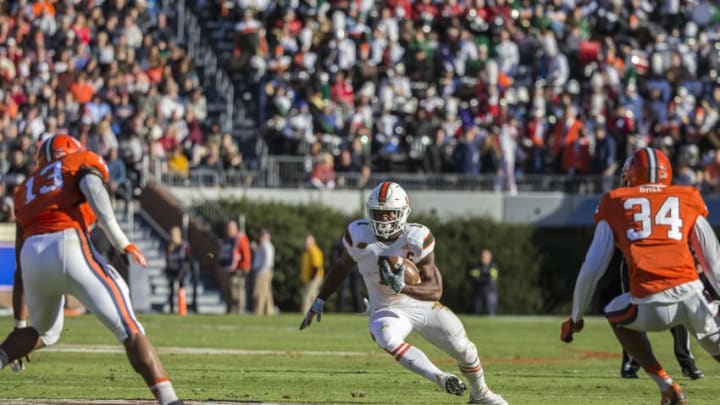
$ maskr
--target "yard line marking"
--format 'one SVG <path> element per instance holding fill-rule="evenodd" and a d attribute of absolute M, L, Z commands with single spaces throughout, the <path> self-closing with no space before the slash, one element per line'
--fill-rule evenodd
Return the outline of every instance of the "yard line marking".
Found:
<path fill-rule="evenodd" d="M 157 347 L 158 353 L 173 354 L 209 355 L 255 355 L 278 356 L 294 355 L 317 356 L 337 356 L 341 357 L 377 355 L 378 353 L 374 351 L 365 352 L 349 351 L 316 351 L 294 350 L 257 350 L 235 349 L 200 348 L 192 347 Z M 124 347 L 117 345 L 86 345 L 61 344 L 42 349 L 43 352 L 78 353 L 125 353 Z"/>

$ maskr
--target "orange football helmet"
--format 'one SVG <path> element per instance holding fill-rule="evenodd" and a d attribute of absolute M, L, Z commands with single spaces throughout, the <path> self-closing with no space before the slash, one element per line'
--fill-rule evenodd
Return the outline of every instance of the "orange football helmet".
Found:
<path fill-rule="evenodd" d="M 77 139 L 69 135 L 63 134 L 59 134 L 51 137 L 44 141 L 38 150 L 37 155 L 38 165 L 43 166 L 49 162 L 70 154 L 84 150 L 83 146 Z"/>
<path fill-rule="evenodd" d="M 636 186 L 646 184 L 657 184 L 670 185 L 672 180 L 672 167 L 668 158 L 661 150 L 649 147 L 636 150 L 631 156 L 627 158 L 622 170 L 621 181 L 623 186 Z"/>

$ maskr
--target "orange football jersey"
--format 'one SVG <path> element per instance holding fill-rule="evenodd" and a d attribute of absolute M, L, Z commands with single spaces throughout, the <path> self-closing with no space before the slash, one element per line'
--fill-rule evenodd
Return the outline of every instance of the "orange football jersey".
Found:
<path fill-rule="evenodd" d="M 618 188 L 607 193 L 602 197 L 595 215 L 595 223 L 605 219 L 612 230 L 616 246 L 622 251 L 628 266 L 631 295 L 637 297 L 647 296 L 698 278 L 694 259 L 690 250 L 688 236 L 692 229 L 698 216 L 708 216 L 707 208 L 697 189 L 686 186 L 668 186 L 649 184 L 641 186 Z"/>
<path fill-rule="evenodd" d="M 80 151 L 50 162 L 34 171 L 15 192 L 14 199 L 17 220 L 23 228 L 23 239 L 36 234 L 49 233 L 71 228 L 77 229 L 84 233 L 88 231 L 89 226 L 96 221 L 95 215 L 79 188 L 79 180 L 88 173 L 97 173 L 106 183 L 109 179 L 108 168 L 101 156 L 89 151 Z"/>

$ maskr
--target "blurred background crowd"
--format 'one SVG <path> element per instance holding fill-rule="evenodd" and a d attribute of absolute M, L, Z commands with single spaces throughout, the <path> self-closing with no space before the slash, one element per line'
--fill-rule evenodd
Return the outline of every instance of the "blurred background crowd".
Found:
<path fill-rule="evenodd" d="M 238 102 L 254 123 L 259 154 L 242 149 L 237 134 L 208 114 L 207 89 L 196 69 L 197 62 L 178 38 L 174 24 L 156 0 L 0 0 L 0 169 L 6 193 L 31 171 L 36 144 L 54 133 L 69 133 L 109 160 L 116 193 L 130 197 L 150 171 L 161 171 L 184 177 L 199 169 L 225 173 L 257 170 L 270 155 L 307 157 L 307 186 L 333 189 L 340 172 L 360 175 L 362 188 L 371 172 L 496 175 L 496 188 L 516 192 L 515 178 L 532 174 L 606 176 L 608 188 L 629 151 L 647 144 L 662 148 L 673 158 L 677 183 L 692 184 L 713 192 L 720 184 L 720 9 L 712 2 L 693 0 L 390 0 L 382 1 L 360 0 L 201 0 L 187 4 L 221 40 L 207 45 L 218 50 L 222 64 L 245 94 Z"/>

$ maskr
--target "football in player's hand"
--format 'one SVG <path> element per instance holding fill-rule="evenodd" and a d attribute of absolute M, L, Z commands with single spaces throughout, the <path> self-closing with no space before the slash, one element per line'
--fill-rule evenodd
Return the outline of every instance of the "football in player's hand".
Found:
<path fill-rule="evenodd" d="M 400 256 L 391 256 L 387 258 L 391 265 L 392 270 L 395 272 L 399 271 L 400 266 L 403 265 L 405 266 L 404 278 L 407 285 L 412 285 L 417 284 L 421 282 L 421 278 L 418 270 L 415 264 L 410 260 Z"/>

